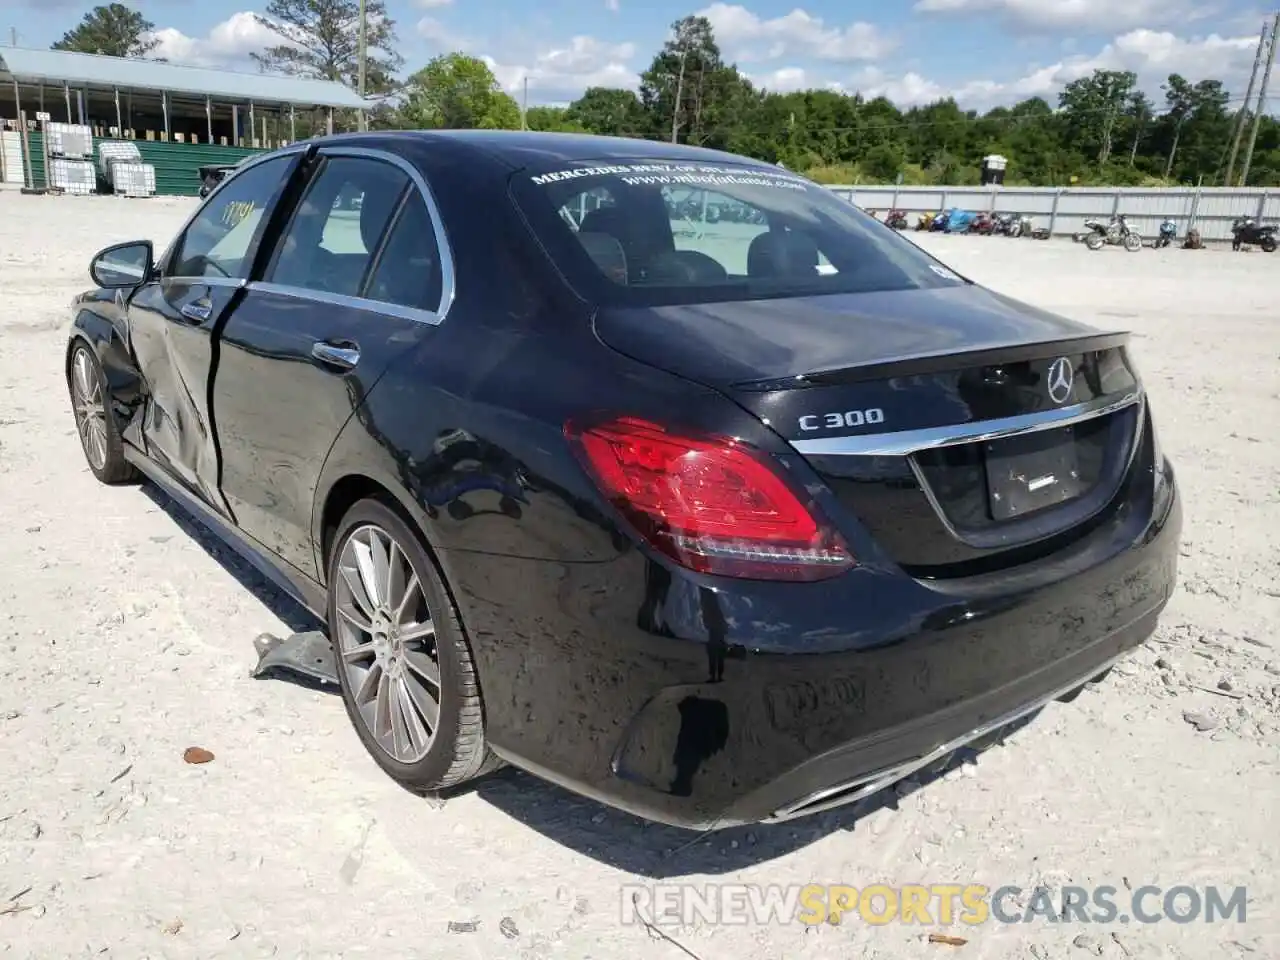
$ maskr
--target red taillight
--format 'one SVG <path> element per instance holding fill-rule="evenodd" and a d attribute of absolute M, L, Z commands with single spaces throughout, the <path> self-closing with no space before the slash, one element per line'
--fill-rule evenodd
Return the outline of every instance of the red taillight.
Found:
<path fill-rule="evenodd" d="M 855 562 L 836 533 L 805 505 L 760 454 L 741 442 L 721 437 L 691 437 L 674 434 L 656 424 L 633 418 L 620 418 L 598 425 L 579 427 L 572 423 L 565 425 L 565 434 L 602 492 L 651 545 L 684 566 L 700 572 L 751 579 L 818 580 L 840 574 Z"/>

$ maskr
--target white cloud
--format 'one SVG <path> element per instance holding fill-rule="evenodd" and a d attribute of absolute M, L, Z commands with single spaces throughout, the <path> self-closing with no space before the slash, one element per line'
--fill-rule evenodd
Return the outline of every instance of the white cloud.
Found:
<path fill-rule="evenodd" d="M 586 88 L 594 86 L 635 88 L 639 81 L 638 74 L 630 62 L 636 53 L 635 45 L 629 42 L 611 44 L 589 36 L 572 37 L 566 45 L 544 51 L 536 55 L 531 64 L 503 63 L 490 56 L 482 57 L 504 89 L 513 93 L 521 90 L 527 77 L 531 92 L 536 92 L 541 103 L 551 99 L 574 99 Z"/>
<path fill-rule="evenodd" d="M 449 6 L 453 4 L 454 0 L 414 0 L 414 5 L 420 8 L 427 9 L 434 9 Z"/>
<path fill-rule="evenodd" d="M 1222 79 L 1230 89 L 1241 88 L 1251 65 L 1257 41 L 1254 37 L 1225 38 L 1215 34 L 1203 38 L 1187 39 L 1166 31 L 1136 29 L 1116 37 L 1095 55 L 1071 57 L 1047 66 L 1035 68 L 1012 81 L 972 80 L 959 84 L 945 85 L 914 72 L 893 76 L 871 66 L 850 77 L 849 87 L 868 97 L 885 96 L 902 106 L 922 104 L 952 95 L 963 107 L 985 109 L 1040 95 L 1055 104 L 1057 93 L 1069 82 L 1089 75 L 1096 69 L 1131 70 L 1138 75 L 1140 85 L 1160 103 L 1159 87 L 1170 73 L 1180 73 L 1193 82 L 1202 79 Z"/>
<path fill-rule="evenodd" d="M 1023 30 L 1053 32 L 1074 30 L 1106 33 L 1139 27 L 1181 23 L 1211 14 L 1204 4 L 1198 4 L 1192 0 L 916 0 L 913 10 L 924 13 L 971 15 L 982 14 L 995 14 L 1011 26 Z"/>
<path fill-rule="evenodd" d="M 620 4 L 619 0 L 605 0 L 606 9 L 612 12 L 618 12 L 620 9 Z"/>
<path fill-rule="evenodd" d="M 785 93 L 812 88 L 821 85 L 816 81 L 811 79 L 808 71 L 800 67 L 785 67 L 764 73 L 743 73 L 743 76 L 756 86 L 772 92 Z"/>
<path fill-rule="evenodd" d="M 828 27 L 822 19 L 797 8 L 783 16 L 765 20 L 743 6 L 716 1 L 697 14 L 707 18 L 714 28 L 716 39 L 733 60 L 772 60 L 784 57 L 806 56 L 825 61 L 842 62 L 880 59 L 895 48 L 895 43 L 883 35 L 875 25 L 859 21 L 844 27 Z"/>
<path fill-rule="evenodd" d="M 233 14 L 226 20 L 216 25 L 205 38 L 193 38 L 172 27 L 157 29 L 151 36 L 159 42 L 153 55 L 168 59 L 171 63 L 205 67 L 221 67 L 244 64 L 251 52 L 258 52 L 267 47 L 283 44 L 283 39 L 261 23 L 252 12 L 242 11 Z"/>
<path fill-rule="evenodd" d="M 468 38 L 455 33 L 436 18 L 430 17 L 423 17 L 416 25 L 415 29 L 418 35 L 426 40 L 435 47 L 442 50 L 462 50 L 469 49 L 473 44 Z"/>

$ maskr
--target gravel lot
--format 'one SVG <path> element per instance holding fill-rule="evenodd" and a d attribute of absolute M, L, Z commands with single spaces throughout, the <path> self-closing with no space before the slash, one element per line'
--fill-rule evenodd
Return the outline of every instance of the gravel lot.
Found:
<path fill-rule="evenodd" d="M 17 958 L 140 957 L 711 958 L 1212 958 L 1279 957 L 1280 553 L 1280 254 L 1165 251 L 1091 253 L 1067 242 L 927 236 L 922 242 L 969 276 L 1040 305 L 1102 326 L 1131 328 L 1164 443 L 1178 470 L 1187 512 L 1180 587 L 1153 642 L 1071 705 L 1054 704 L 1000 747 L 897 801 L 776 827 L 726 832 L 705 839 L 627 818 L 510 771 L 441 806 L 413 798 L 384 777 L 362 751 L 336 698 L 277 680 L 251 680 L 252 637 L 307 617 L 232 559 L 148 486 L 107 490 L 92 479 L 79 448 L 61 375 L 68 299 L 86 285 L 89 254 L 108 243 L 147 235 L 163 245 L 190 207 L 190 201 L 28 197 L 0 192 L 0 283 L 8 306 L 0 318 L 0 922 L 0 956 Z M 620 884 L 665 879 L 746 883 L 984 883 L 988 885 L 1248 886 L 1247 923 L 1089 925 L 1046 922 L 947 929 L 967 946 L 930 945 L 921 926 L 705 925 L 662 928 L 678 945 L 621 920 Z M 212 750 L 211 764 L 184 764 L 188 746 Z"/>

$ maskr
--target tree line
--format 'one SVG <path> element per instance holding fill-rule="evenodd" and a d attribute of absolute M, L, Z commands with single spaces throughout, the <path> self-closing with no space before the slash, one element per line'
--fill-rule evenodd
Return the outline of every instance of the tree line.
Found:
<path fill-rule="evenodd" d="M 367 116 L 371 128 L 490 128 L 580 132 L 668 140 L 725 150 L 777 163 L 827 183 L 978 184 L 982 157 L 994 153 L 1008 158 L 1007 185 L 1105 185 L 1226 184 L 1237 122 L 1253 123 L 1242 100 L 1215 79 L 1192 83 L 1178 73 L 1169 75 L 1156 101 L 1146 95 L 1133 72 L 1101 70 L 1067 84 L 1053 104 L 1039 96 L 982 113 L 964 109 L 951 98 L 903 109 L 884 97 L 871 98 L 824 89 L 780 93 L 759 88 L 723 57 L 708 19 L 691 15 L 674 23 L 669 37 L 640 77 L 638 89 L 592 87 L 565 107 L 535 106 L 525 111 L 500 85 L 484 62 L 461 52 L 439 55 L 402 80 L 396 29 L 383 0 L 367 0 L 366 92 L 375 101 Z M 251 55 L 262 71 L 336 81 L 358 88 L 358 0 L 271 0 L 258 20 L 280 41 Z M 52 48 L 148 59 L 155 54 L 154 23 L 122 3 L 112 3 L 92 10 Z M 1249 186 L 1280 185 L 1280 122 L 1263 115 L 1249 174 Z M 357 116 L 346 112 L 336 119 L 340 128 L 355 129 Z M 1238 182 L 1241 163 L 1235 162 L 1232 182 Z"/>

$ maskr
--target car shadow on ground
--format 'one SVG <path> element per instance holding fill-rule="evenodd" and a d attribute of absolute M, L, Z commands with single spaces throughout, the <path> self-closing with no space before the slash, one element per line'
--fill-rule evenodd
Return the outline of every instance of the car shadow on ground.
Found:
<path fill-rule="evenodd" d="M 896 810 L 905 793 L 925 790 L 966 763 L 977 763 L 984 750 L 1003 746 L 1009 737 L 1033 721 L 1038 711 L 989 735 L 985 746 L 961 748 L 908 779 L 909 787 L 891 787 L 849 806 L 779 824 L 762 824 L 700 833 L 647 821 L 585 798 L 515 768 L 506 767 L 437 798 L 445 802 L 471 793 L 538 833 L 580 855 L 628 873 L 653 880 L 671 879 L 694 875 L 722 875 L 774 860 L 806 847 L 837 831 L 853 832 L 861 821 L 884 809 Z M 144 482 L 142 490 L 174 523 L 295 633 L 324 630 L 326 626 L 153 483 Z M 278 672 L 272 677 L 316 689 L 306 678 Z M 326 685 L 318 688 L 336 694 L 336 686 Z"/>
<path fill-rule="evenodd" d="M 723 875 L 773 860 L 806 847 L 837 831 L 851 832 L 871 815 L 885 809 L 896 811 L 904 795 L 927 789 L 944 777 L 957 774 L 965 763 L 978 763 L 984 750 L 1003 747 L 1008 739 L 1033 721 L 1038 711 L 991 734 L 983 748 L 961 748 L 898 785 L 849 806 L 779 824 L 763 824 L 699 833 L 649 822 L 582 797 L 509 766 L 461 789 L 459 793 L 472 793 L 546 837 L 579 854 L 622 871 L 657 881 L 693 875 Z"/>
<path fill-rule="evenodd" d="M 144 481 L 140 487 L 145 495 L 167 514 L 179 528 L 217 562 L 246 589 L 252 593 L 293 632 L 303 632 L 324 629 L 324 625 L 292 597 L 226 544 L 203 523 L 195 518 L 179 503 L 152 482 Z M 246 646 L 253 638 L 245 638 Z"/>

